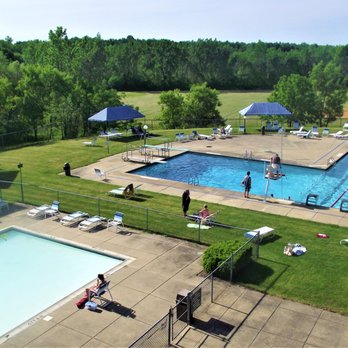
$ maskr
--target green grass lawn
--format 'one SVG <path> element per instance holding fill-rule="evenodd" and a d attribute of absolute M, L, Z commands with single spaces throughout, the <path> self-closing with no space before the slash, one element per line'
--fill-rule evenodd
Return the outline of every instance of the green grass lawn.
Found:
<path fill-rule="evenodd" d="M 266 102 L 270 92 L 243 92 L 221 91 L 219 97 L 222 105 L 219 108 L 221 114 L 225 119 L 240 118 L 239 111 L 254 102 Z M 160 114 L 160 105 L 158 104 L 160 92 L 124 92 L 124 103 L 135 107 L 139 107 L 139 111 L 143 113 L 147 120 L 157 119 Z"/>
<path fill-rule="evenodd" d="M 60 199 L 62 211 L 84 210 L 92 214 L 100 213 L 110 219 L 117 210 L 124 212 L 126 225 L 158 233 L 200 242 L 208 245 L 221 240 L 235 239 L 244 240 L 244 231 L 267 225 L 275 229 L 277 238 L 270 242 L 263 243 L 260 249 L 260 259 L 249 267 L 247 272 L 237 278 L 240 283 L 265 292 L 345 314 L 348 315 L 348 302 L 346 298 L 348 286 L 348 249 L 339 244 L 340 239 L 348 238 L 347 228 L 329 225 L 225 206 L 221 204 L 209 204 L 212 211 L 219 211 L 218 221 L 243 229 L 214 227 L 198 235 L 198 231 L 187 228 L 187 221 L 181 217 L 181 198 L 157 193 L 142 191 L 136 199 L 128 200 L 121 198 L 108 197 L 106 194 L 114 185 L 98 181 L 91 181 L 62 175 L 64 162 L 69 162 L 74 169 L 95 162 L 101 158 L 123 151 L 126 143 L 137 145 L 143 142 L 126 137 L 115 141 L 110 141 L 109 154 L 104 140 L 98 140 L 99 147 L 87 147 L 82 144 L 84 139 L 60 141 L 50 144 L 25 147 L 0 153 L 0 179 L 10 181 L 1 185 L 2 198 L 11 201 L 21 201 L 20 180 L 17 164 L 23 161 L 24 202 L 32 204 L 50 203 L 53 199 Z M 303 257 L 288 257 L 283 254 L 283 248 L 288 242 L 304 244 L 309 250 Z M 173 137 L 176 131 L 155 131 L 161 138 L 151 138 L 151 143 L 162 142 L 164 137 Z M 203 206 L 203 202 L 193 200 L 189 211 L 194 212 Z M 329 239 L 316 239 L 316 233 L 325 233 L 330 235 Z"/>
<path fill-rule="evenodd" d="M 219 98 L 221 102 L 219 109 L 222 116 L 226 121 L 226 124 L 231 124 L 235 131 L 237 130 L 239 125 L 243 125 L 243 119 L 239 113 L 239 111 L 254 102 L 267 102 L 267 99 L 271 92 L 269 91 L 242 92 L 234 91 L 220 91 Z M 145 115 L 144 123 L 146 122 L 152 129 L 157 128 L 160 124 L 154 120 L 159 120 L 160 111 L 160 107 L 158 103 L 160 92 L 122 92 L 124 103 L 139 108 L 139 111 Z M 258 133 L 262 123 L 261 122 L 258 117 L 248 117 L 246 123 L 248 133 Z M 341 129 L 344 121 L 338 120 L 329 125 L 331 133 Z M 304 125 L 311 130 L 312 124 Z M 318 130 L 322 133 L 323 126 Z M 346 104 L 346 108 L 348 108 L 348 101 Z"/>

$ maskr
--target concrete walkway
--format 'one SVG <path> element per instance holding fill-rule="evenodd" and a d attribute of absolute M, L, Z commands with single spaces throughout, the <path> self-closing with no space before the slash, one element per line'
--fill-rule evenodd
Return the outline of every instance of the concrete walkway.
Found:
<path fill-rule="evenodd" d="M 191 290 L 203 280 L 202 274 L 201 257 L 204 247 L 176 239 L 124 229 L 120 232 L 104 229 L 94 233 L 83 232 L 76 228 L 65 227 L 53 219 L 37 220 L 26 217 L 27 208 L 23 207 L 18 210 L 1 216 L 1 228 L 14 225 L 74 242 L 100 250 L 131 256 L 134 260 L 116 272 L 107 275 L 111 282 L 111 291 L 115 302 L 106 308 L 95 312 L 77 309 L 75 302 L 84 294 L 84 286 L 75 293 L 62 301 L 59 306 L 33 318 L 25 325 L 23 330 L 12 334 L 0 341 L 4 347 L 126 347 L 139 337 L 168 312 L 170 306 L 174 306 L 177 293 L 183 289 Z M 185 348 L 202 347 L 348 347 L 348 317 L 270 296 L 221 281 L 214 281 L 215 296 L 214 303 L 206 302 L 195 312 L 195 321 L 175 341 L 176 346 Z"/>

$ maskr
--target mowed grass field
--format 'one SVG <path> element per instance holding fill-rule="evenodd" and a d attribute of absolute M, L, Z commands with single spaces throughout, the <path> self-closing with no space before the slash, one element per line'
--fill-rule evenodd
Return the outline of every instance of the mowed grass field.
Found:
<path fill-rule="evenodd" d="M 219 204 L 209 203 L 210 211 L 219 211 L 218 222 L 235 227 L 229 229 L 216 226 L 199 234 L 187 226 L 187 220 L 182 217 L 181 204 L 181 197 L 141 190 L 135 199 L 126 200 L 122 197 L 109 197 L 106 192 L 116 187 L 110 182 L 87 180 L 74 176 L 68 177 L 61 174 L 64 163 L 68 162 L 75 168 L 98 162 L 100 158 L 122 152 L 126 143 L 137 147 L 144 142 L 129 136 L 110 141 L 108 153 L 104 140 L 98 139 L 96 147 L 83 146 L 83 139 L 57 141 L 53 143 L 30 146 L 0 152 L 0 180 L 5 180 L 1 185 L 1 198 L 10 202 L 23 202 L 36 205 L 49 204 L 54 200 L 60 200 L 60 208 L 64 213 L 79 210 L 86 211 L 90 214 L 111 218 L 116 210 L 125 213 L 124 223 L 130 227 L 194 241 L 198 240 L 207 245 L 224 240 L 236 240 L 245 241 L 244 232 L 267 224 L 275 229 L 276 238 L 263 242 L 260 248 L 260 258 L 249 266 L 246 272 L 239 275 L 236 281 L 241 284 L 270 294 L 327 309 L 348 315 L 347 288 L 348 290 L 347 263 L 348 248 L 340 245 L 340 240 L 348 238 L 347 228 L 331 225 L 226 206 L 222 200 Z M 283 254 L 283 248 L 288 243 L 300 243 L 308 249 L 306 255 L 299 257 L 288 257 Z M 153 141 L 158 141 L 162 138 L 174 134 L 175 130 L 157 131 Z M 205 202 L 192 200 L 189 212 L 197 212 Z M 23 162 L 22 174 L 24 186 L 21 193 L 21 176 L 17 167 L 19 162 Z M 321 239 L 316 237 L 317 233 L 328 234 L 331 238 Z"/>
<path fill-rule="evenodd" d="M 222 105 L 219 108 L 222 117 L 230 119 L 240 117 L 239 112 L 241 110 L 254 102 L 267 102 L 267 99 L 271 92 L 270 91 L 260 92 L 248 92 L 226 91 L 221 91 L 219 97 L 220 101 Z M 160 110 L 159 99 L 160 92 L 123 92 L 124 98 L 123 100 L 125 104 L 131 105 L 139 108 L 139 111 L 144 114 L 147 120 L 159 119 Z"/>

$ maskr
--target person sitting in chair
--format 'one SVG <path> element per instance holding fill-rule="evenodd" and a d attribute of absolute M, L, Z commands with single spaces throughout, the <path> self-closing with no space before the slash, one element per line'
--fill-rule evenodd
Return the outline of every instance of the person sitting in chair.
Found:
<path fill-rule="evenodd" d="M 106 280 L 103 274 L 98 274 L 97 279 L 97 280 L 96 284 L 91 287 L 86 289 L 86 294 L 88 298 L 92 295 L 97 293 L 100 287 L 104 286 L 106 282 Z"/>
<path fill-rule="evenodd" d="M 216 214 L 217 213 L 210 213 L 210 212 L 206 203 L 203 208 L 203 209 L 200 210 L 198 214 L 198 217 L 201 223 L 206 224 L 209 222 L 209 218 Z"/>
<path fill-rule="evenodd" d="M 272 167 L 277 175 L 279 174 L 281 166 L 281 160 L 278 154 L 275 154 L 275 155 L 271 157 L 271 161 L 270 162 Z"/>

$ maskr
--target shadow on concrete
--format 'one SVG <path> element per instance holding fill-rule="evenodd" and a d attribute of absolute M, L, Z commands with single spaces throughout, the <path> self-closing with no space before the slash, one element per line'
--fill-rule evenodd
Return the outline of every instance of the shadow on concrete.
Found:
<path fill-rule="evenodd" d="M 191 326 L 202 331 L 206 332 L 206 333 L 215 335 L 221 337 L 221 336 L 225 338 L 226 337 L 231 334 L 231 333 L 235 327 L 232 325 L 222 321 L 214 318 L 210 318 L 208 321 L 204 321 L 196 318 L 194 318 L 192 324 L 191 322 Z"/>
<path fill-rule="evenodd" d="M 104 308 L 104 310 L 118 314 L 125 317 L 136 318 L 135 311 L 131 308 L 126 307 L 121 304 L 114 301 L 115 302 L 110 303 L 108 306 Z"/>

